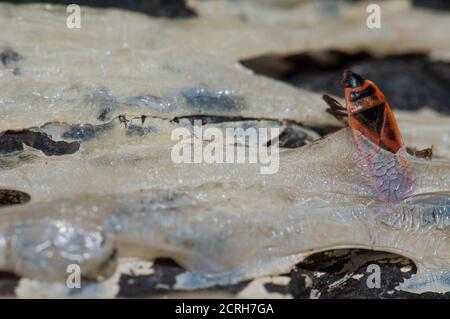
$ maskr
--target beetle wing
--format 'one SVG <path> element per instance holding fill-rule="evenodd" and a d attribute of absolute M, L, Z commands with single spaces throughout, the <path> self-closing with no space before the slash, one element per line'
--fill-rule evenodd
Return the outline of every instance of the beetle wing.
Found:
<path fill-rule="evenodd" d="M 393 113 L 388 103 L 386 101 L 385 106 L 383 121 L 380 133 L 380 143 L 382 143 L 385 147 L 386 148 L 393 153 L 397 153 L 399 149 L 403 148 L 403 143 L 398 126 Z"/>
<path fill-rule="evenodd" d="M 360 132 L 353 131 L 353 135 L 358 151 L 356 155 L 358 165 L 369 183 L 376 189 L 381 199 L 388 202 L 395 203 L 403 200 L 412 195 L 414 179 L 413 176 L 413 171 L 410 164 L 406 150 L 402 148 L 395 154 L 380 147 L 372 142 Z"/>

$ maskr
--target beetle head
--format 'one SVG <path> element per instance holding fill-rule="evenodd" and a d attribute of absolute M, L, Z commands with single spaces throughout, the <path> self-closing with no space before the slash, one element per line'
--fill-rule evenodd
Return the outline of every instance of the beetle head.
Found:
<path fill-rule="evenodd" d="M 348 69 L 345 69 L 343 74 L 343 78 L 342 83 L 345 88 L 356 88 L 362 86 L 364 82 L 364 79 L 359 75 L 355 73 Z"/>

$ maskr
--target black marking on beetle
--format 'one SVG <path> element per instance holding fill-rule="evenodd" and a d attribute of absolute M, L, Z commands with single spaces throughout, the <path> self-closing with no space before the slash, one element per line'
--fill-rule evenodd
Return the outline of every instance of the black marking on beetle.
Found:
<path fill-rule="evenodd" d="M 353 115 L 355 119 L 356 119 L 366 127 L 369 128 L 373 132 L 378 135 L 381 133 L 384 118 L 385 102 L 379 104 Z"/>
<path fill-rule="evenodd" d="M 31 198 L 30 195 L 24 192 L 16 190 L 8 189 L 0 189 L 0 207 L 13 205 L 22 204 L 29 202 Z"/>
<path fill-rule="evenodd" d="M 352 92 L 350 95 L 350 100 L 352 101 L 356 101 L 366 97 L 370 96 L 375 93 L 375 90 L 373 86 L 372 85 L 368 85 L 366 88 L 360 91 L 356 92 Z"/>
<path fill-rule="evenodd" d="M 219 91 L 215 92 L 202 88 L 190 88 L 182 91 L 181 93 L 184 98 L 189 106 L 198 111 L 205 112 L 209 112 L 232 111 L 241 110 L 245 108 L 244 98 L 240 96 L 235 95 L 226 91 Z"/>
<path fill-rule="evenodd" d="M 17 65 L 19 62 L 23 60 L 23 57 L 19 54 L 11 49 L 5 49 L 4 51 L 0 52 L 0 60 L 3 66 L 4 66 L 10 69 L 12 74 L 15 75 L 20 75 L 21 73 L 20 69 Z"/>
<path fill-rule="evenodd" d="M 53 141 L 47 134 L 40 132 L 36 132 L 28 130 L 21 131 L 5 131 L 0 136 L 0 154 L 6 154 L 24 150 L 23 144 L 25 144 L 41 151 L 47 156 L 73 154 L 79 150 L 80 144 L 77 142 Z"/>
<path fill-rule="evenodd" d="M 394 132 L 388 125 L 387 129 L 387 133 L 386 133 L 388 138 L 390 139 L 394 139 Z"/>

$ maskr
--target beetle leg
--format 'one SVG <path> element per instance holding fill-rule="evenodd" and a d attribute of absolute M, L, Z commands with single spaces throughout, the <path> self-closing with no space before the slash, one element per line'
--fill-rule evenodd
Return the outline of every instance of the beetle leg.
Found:
<path fill-rule="evenodd" d="M 342 106 L 338 101 L 331 97 L 327 95 L 323 95 L 323 100 L 330 106 L 326 110 L 329 114 L 333 115 L 336 119 L 345 124 L 346 124 L 346 122 L 343 118 L 348 116 L 348 114 L 345 107 Z"/>
<path fill-rule="evenodd" d="M 433 151 L 432 148 L 432 147 L 420 150 L 418 150 L 415 148 L 409 148 L 407 147 L 406 149 L 409 154 L 414 156 L 418 158 L 422 158 L 424 159 L 431 160 Z"/>
<path fill-rule="evenodd" d="M 343 118 L 341 117 L 346 117 L 348 114 L 345 112 L 337 109 L 333 109 L 329 108 L 325 110 L 327 111 L 327 112 L 339 119 Z"/>
<path fill-rule="evenodd" d="M 345 107 L 340 104 L 337 100 L 328 95 L 323 95 L 323 100 L 329 105 L 330 109 L 344 111 L 346 112 L 347 111 Z"/>

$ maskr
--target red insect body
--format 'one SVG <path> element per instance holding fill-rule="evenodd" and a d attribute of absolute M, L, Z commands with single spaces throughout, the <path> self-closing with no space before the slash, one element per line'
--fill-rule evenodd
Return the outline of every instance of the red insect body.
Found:
<path fill-rule="evenodd" d="M 402 141 L 399 129 L 393 113 L 383 94 L 375 84 L 348 70 L 345 69 L 343 79 L 346 109 L 335 100 L 328 96 L 324 96 L 325 101 L 332 107 L 328 111 L 336 116 L 346 116 L 358 151 L 358 163 L 362 168 L 370 183 L 378 192 L 382 200 L 389 202 L 398 202 L 410 196 L 413 190 L 413 179 L 411 167 L 406 150 Z"/>

